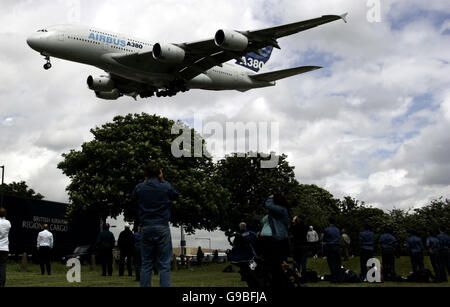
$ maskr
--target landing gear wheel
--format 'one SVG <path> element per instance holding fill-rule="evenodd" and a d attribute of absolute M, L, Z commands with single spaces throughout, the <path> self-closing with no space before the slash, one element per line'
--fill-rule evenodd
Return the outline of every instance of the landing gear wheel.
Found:
<path fill-rule="evenodd" d="M 46 70 L 50 70 L 48 69 L 52 68 L 51 62 L 50 61 L 50 57 L 43 54 L 41 54 L 45 57 L 46 63 L 44 66 L 45 71 Z"/>

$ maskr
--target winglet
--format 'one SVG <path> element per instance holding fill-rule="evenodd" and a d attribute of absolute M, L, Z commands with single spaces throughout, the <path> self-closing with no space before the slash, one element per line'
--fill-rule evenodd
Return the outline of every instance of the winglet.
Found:
<path fill-rule="evenodd" d="M 346 13 L 340 16 L 342 20 L 346 23 L 347 23 L 347 21 L 348 13 Z"/>

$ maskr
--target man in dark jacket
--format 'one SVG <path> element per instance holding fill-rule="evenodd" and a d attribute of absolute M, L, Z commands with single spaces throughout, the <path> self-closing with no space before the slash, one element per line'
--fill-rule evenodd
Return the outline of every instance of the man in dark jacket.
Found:
<path fill-rule="evenodd" d="M 132 261 L 135 248 L 134 246 L 135 242 L 134 234 L 132 232 L 129 225 L 126 225 L 124 230 L 120 233 L 118 241 L 118 246 L 120 251 L 119 270 L 119 276 L 124 276 L 124 266 L 126 261 L 127 266 L 128 276 L 132 276 Z"/>
<path fill-rule="evenodd" d="M 439 256 L 439 251 L 441 247 L 440 241 L 434 236 L 433 235 L 431 231 L 428 231 L 427 234 L 426 245 L 428 249 L 431 263 L 435 274 L 435 282 L 439 283 L 445 281 L 444 275 L 445 273 L 443 266 L 443 264 Z"/>
<path fill-rule="evenodd" d="M 300 215 L 293 218 L 293 224 L 291 228 L 291 232 L 293 236 L 293 243 L 294 247 L 293 252 L 293 258 L 297 265 L 297 269 L 301 272 L 301 276 L 304 277 L 306 276 L 307 268 L 308 245 L 307 238 L 307 234 L 309 230 L 308 226 L 305 224 L 303 216 Z"/>
<path fill-rule="evenodd" d="M 440 245 L 439 256 L 442 264 L 443 266 L 443 279 L 446 283 L 447 279 L 447 273 L 450 277 L 450 258 L 449 254 L 450 244 L 450 238 L 445 232 L 445 227 L 441 226 L 439 229 L 440 233 L 437 236 L 438 241 L 439 239 Z"/>
<path fill-rule="evenodd" d="M 156 163 L 150 162 L 144 169 L 146 176 L 146 181 L 137 185 L 132 195 L 137 201 L 139 205 L 139 217 L 142 228 L 142 250 L 141 248 L 142 256 L 141 287 L 151 287 L 152 277 L 152 271 L 156 264 L 157 267 L 160 272 L 160 287 L 171 287 L 171 274 L 172 242 L 169 223 L 171 216 L 171 212 L 170 205 L 179 195 L 178 191 L 168 182 L 164 178 L 162 170 Z"/>
<path fill-rule="evenodd" d="M 106 276 L 107 271 L 109 276 L 112 276 L 113 267 L 112 266 L 113 260 L 113 256 L 112 251 L 115 246 L 115 239 L 113 234 L 109 231 L 110 227 L 110 224 L 105 224 L 102 232 L 100 232 L 97 239 L 97 243 L 98 255 L 100 259 L 102 266 L 102 276 Z"/>
<path fill-rule="evenodd" d="M 381 249 L 382 255 L 382 263 L 384 275 L 384 280 L 389 280 L 396 276 L 395 269 L 395 256 L 399 247 L 397 239 L 393 236 L 391 228 L 386 227 L 383 234 L 380 237 L 379 241 Z"/>
<path fill-rule="evenodd" d="M 329 221 L 329 226 L 325 229 L 323 237 L 323 242 L 325 246 L 325 253 L 330 270 L 331 278 L 331 283 L 338 283 L 342 282 L 341 265 L 341 252 L 340 247 L 341 235 L 340 231 L 336 226 L 336 220 L 330 216 Z"/>
<path fill-rule="evenodd" d="M 406 246 L 410 253 L 412 267 L 413 273 L 424 270 L 424 248 L 423 243 L 421 239 L 418 235 L 417 231 L 413 230 L 410 231 L 411 235 L 407 240 L 406 245 Z"/>
<path fill-rule="evenodd" d="M 204 254 L 200 246 L 198 247 L 197 256 L 197 265 L 201 265 L 203 263 L 204 255 Z"/>
<path fill-rule="evenodd" d="M 370 229 L 369 225 L 365 223 L 364 227 L 364 231 L 360 232 L 359 238 L 360 242 L 360 259 L 361 279 L 365 281 L 367 274 L 367 263 L 369 259 L 373 258 L 375 240 L 375 236 L 373 232 Z"/>

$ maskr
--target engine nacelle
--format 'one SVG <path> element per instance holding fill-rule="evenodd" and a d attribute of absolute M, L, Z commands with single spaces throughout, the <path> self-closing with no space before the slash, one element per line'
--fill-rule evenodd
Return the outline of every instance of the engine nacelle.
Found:
<path fill-rule="evenodd" d="M 242 51 L 247 48 L 249 43 L 248 38 L 244 35 L 235 31 L 231 30 L 218 30 L 215 36 L 215 44 L 225 50 L 236 51 Z"/>
<path fill-rule="evenodd" d="M 114 89 L 110 91 L 96 91 L 95 93 L 98 98 L 106 100 L 116 100 L 122 96 L 118 89 Z"/>
<path fill-rule="evenodd" d="M 103 76 L 97 77 L 89 76 L 87 80 L 87 84 L 89 88 L 89 89 L 100 92 L 107 92 L 112 91 L 115 87 L 113 80 L 107 76 Z"/>
<path fill-rule="evenodd" d="M 184 60 L 186 55 L 185 50 L 175 45 L 171 44 L 160 44 L 158 43 L 153 46 L 153 56 L 156 60 L 167 63 L 176 64 L 182 63 Z"/>

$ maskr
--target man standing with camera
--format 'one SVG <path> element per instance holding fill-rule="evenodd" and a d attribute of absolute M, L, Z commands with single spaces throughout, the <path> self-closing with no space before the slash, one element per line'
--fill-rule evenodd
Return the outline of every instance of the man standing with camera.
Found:
<path fill-rule="evenodd" d="M 154 162 L 150 162 L 144 169 L 146 177 L 146 181 L 137 185 L 133 193 L 133 197 L 138 201 L 139 207 L 139 217 L 142 228 L 142 240 L 141 244 L 142 262 L 141 287 L 151 287 L 152 275 L 152 270 L 156 264 L 160 273 L 160 287 L 170 287 L 171 284 L 170 265 L 172 254 L 172 243 L 169 222 L 171 215 L 170 205 L 179 195 L 178 191 L 168 182 L 164 180 L 163 172 L 159 166 Z"/>

